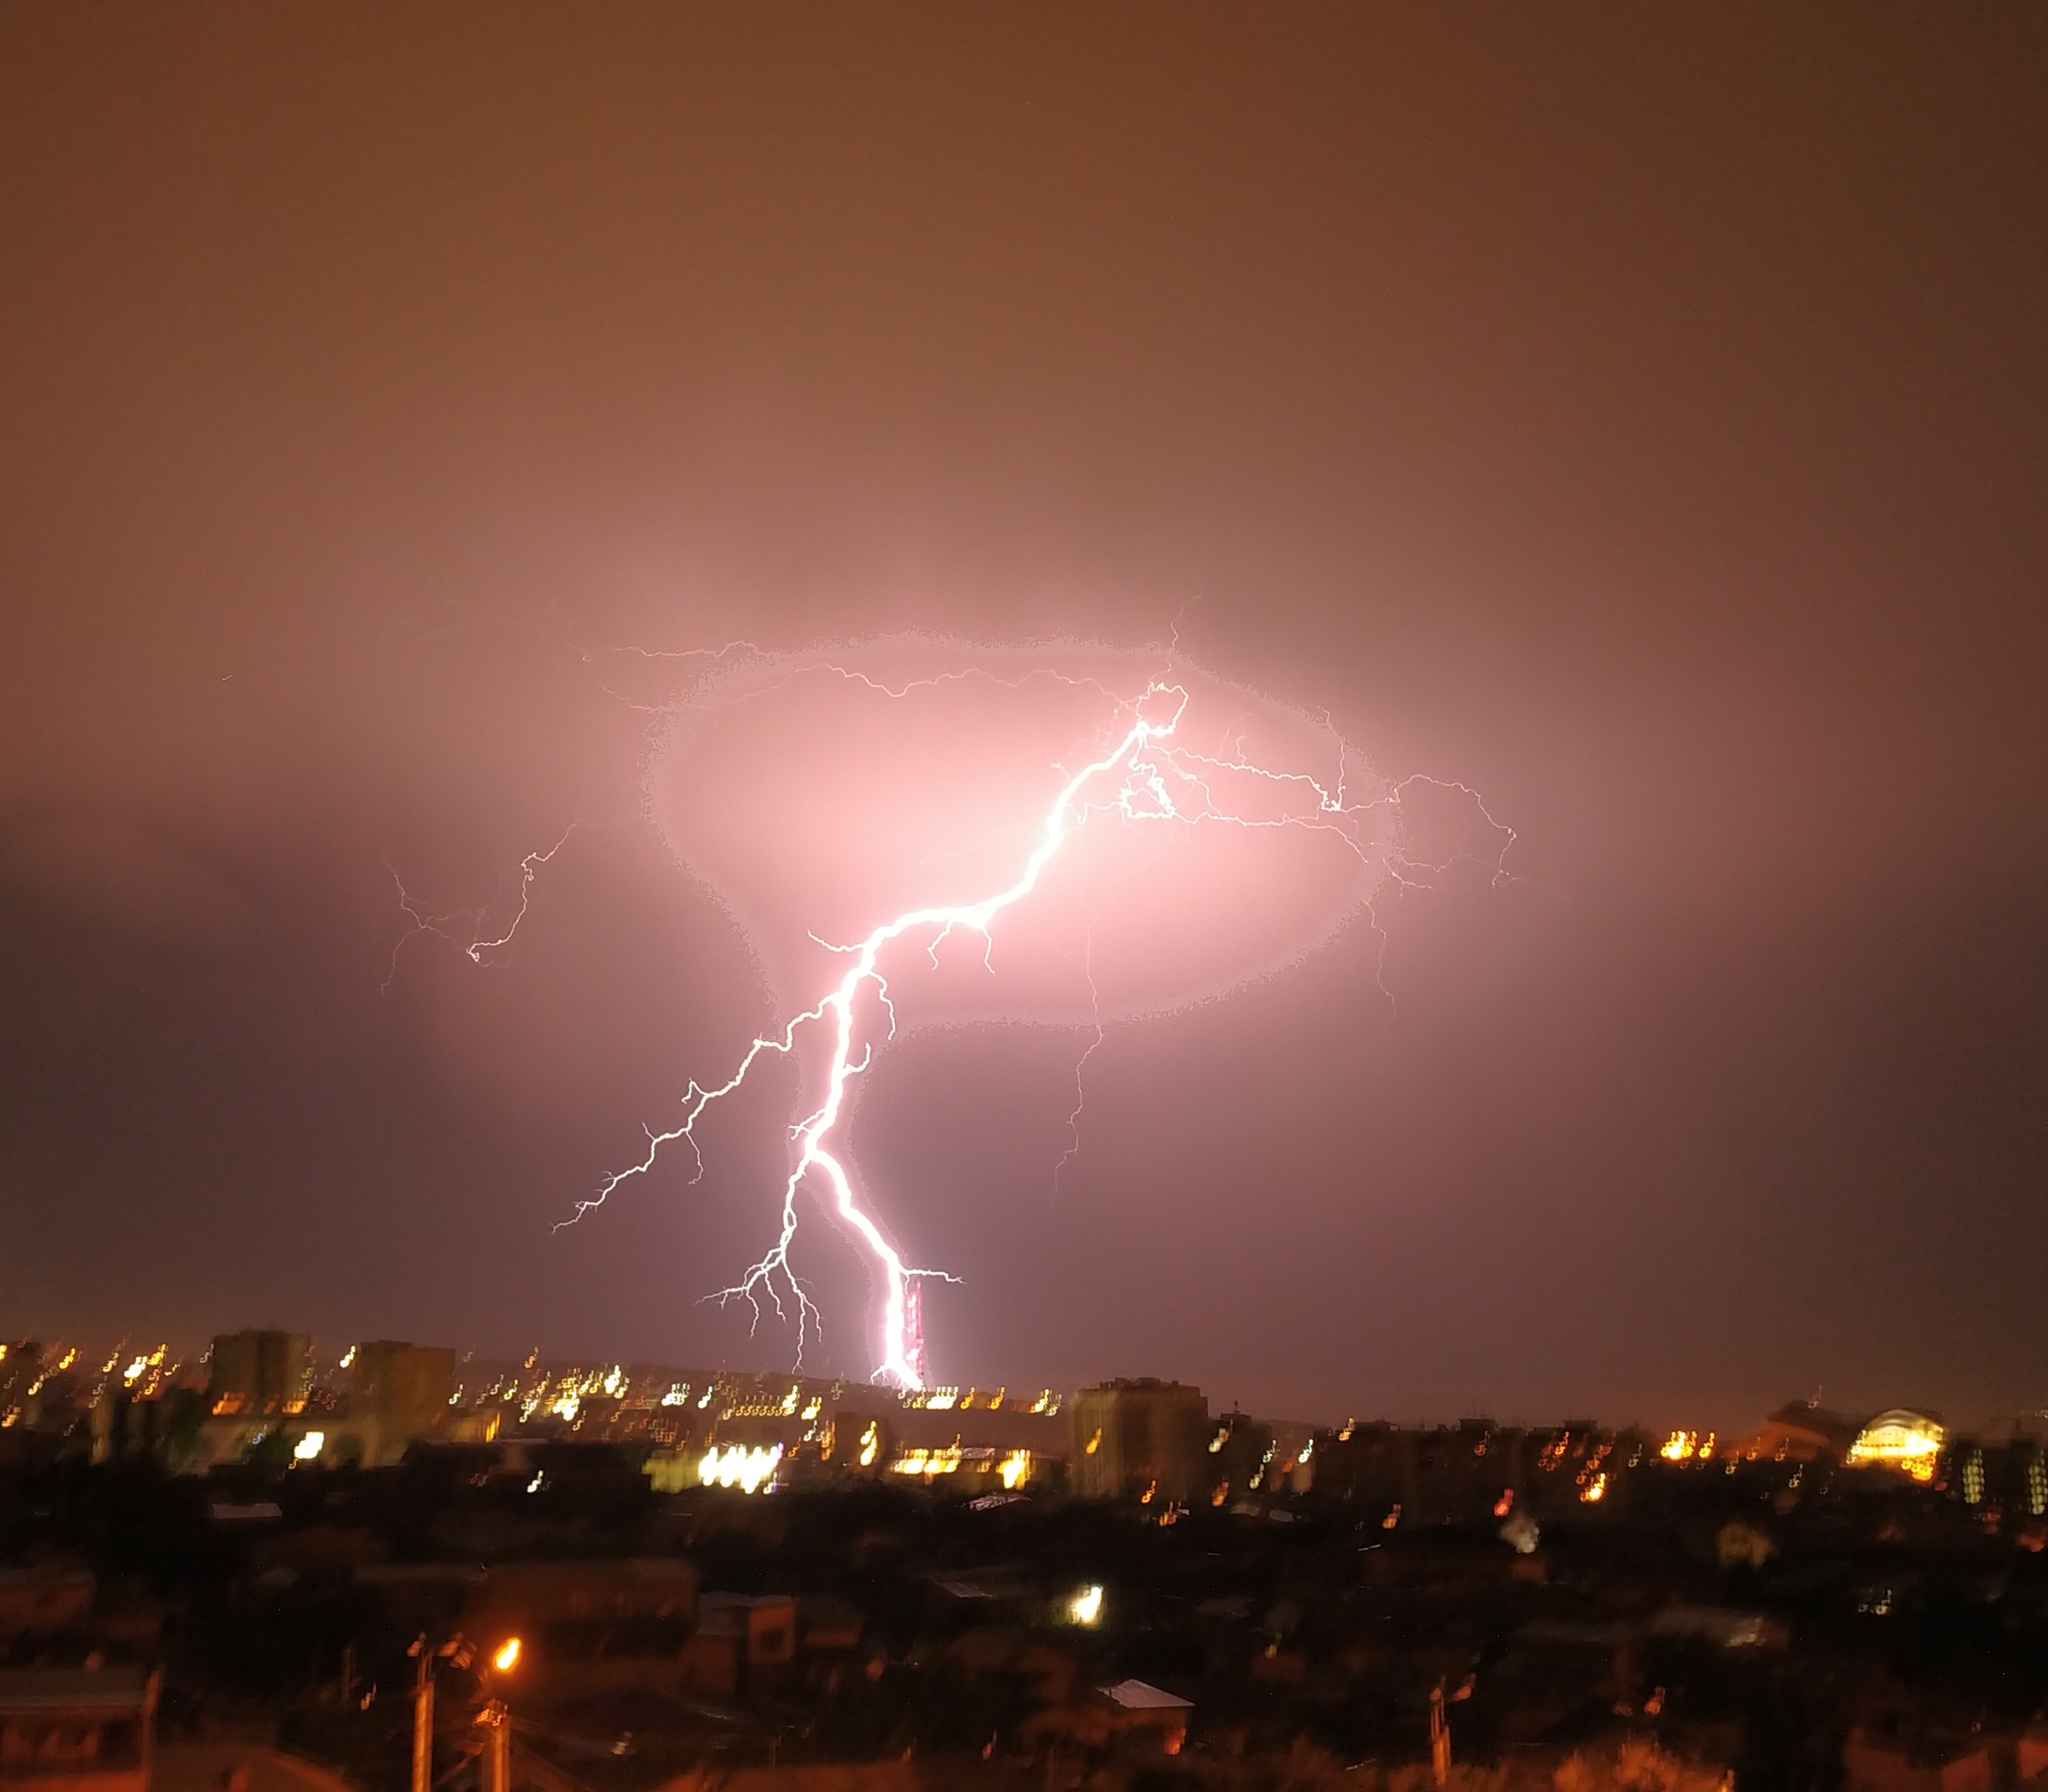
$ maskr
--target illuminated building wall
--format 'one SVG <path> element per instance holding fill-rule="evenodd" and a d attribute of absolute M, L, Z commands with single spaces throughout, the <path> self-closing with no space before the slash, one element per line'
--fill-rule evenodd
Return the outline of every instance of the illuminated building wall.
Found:
<path fill-rule="evenodd" d="M 403 1341 L 382 1340 L 360 1344 L 356 1353 L 348 1426 L 361 1441 L 364 1466 L 378 1466 L 399 1461 L 412 1442 L 441 1435 L 447 1426 L 456 1384 L 456 1351 L 448 1348 L 419 1347 Z"/>
<path fill-rule="evenodd" d="M 1071 1401 L 1073 1452 L 1070 1460 L 1072 1489 L 1084 1498 L 1129 1498 L 1186 1503 L 1210 1498 L 1211 1430 L 1206 1400 L 1198 1387 L 1143 1378 L 1114 1381 L 1078 1392 Z"/>
<path fill-rule="evenodd" d="M 1892 1409 L 1873 1418 L 1857 1435 L 1845 1458 L 1850 1466 L 1887 1468 L 1899 1471 L 1922 1483 L 1934 1480 L 1946 1438 L 1945 1427 L 1931 1415 L 1905 1409 Z"/>
<path fill-rule="evenodd" d="M 209 1361 L 208 1403 L 212 1412 L 222 1417 L 294 1414 L 303 1411 L 313 1381 L 314 1367 L 311 1340 L 306 1335 L 267 1330 L 252 1330 L 215 1336 Z"/>
<path fill-rule="evenodd" d="M 1981 1506 L 1987 1514 L 2015 1520 L 2048 1517 L 2048 1458 L 2037 1438 L 1995 1436 L 1956 1442 L 1951 1447 L 1946 1477 L 1949 1492 L 1968 1504 Z"/>

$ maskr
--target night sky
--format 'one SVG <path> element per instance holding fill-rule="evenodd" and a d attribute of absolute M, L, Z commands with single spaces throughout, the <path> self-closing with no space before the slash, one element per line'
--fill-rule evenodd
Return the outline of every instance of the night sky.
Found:
<path fill-rule="evenodd" d="M 2048 1402 L 2048 816 L 2048 17 L 2035 7 L 1211 7 L 10 7 L 0 28 L 0 1332 L 191 1340 L 241 1325 L 692 1364 L 787 1365 L 794 1335 L 705 1301 L 771 1237 L 794 1084 L 764 1083 L 680 1155 L 566 1232 L 551 1229 L 805 991 L 678 856 L 674 803 L 746 756 L 676 765 L 665 707 L 728 641 L 784 656 L 913 632 L 1000 647 L 1071 637 L 1183 663 L 1339 730 L 1386 778 L 1466 783 L 1516 835 L 1376 904 L 1304 961 L 1196 1008 L 1112 1024 L 1088 1065 L 1079 1151 L 1059 1174 L 1084 1031 L 1010 1021 L 908 1031 L 868 1078 L 850 1140 L 874 1205 L 909 1254 L 961 1277 L 926 1298 L 934 1373 L 1013 1386 L 1159 1373 L 1266 1412 L 1744 1424 L 1794 1395 L 1850 1409 L 1919 1402 L 1965 1422 Z M 788 920 L 850 925 L 868 889 L 838 847 L 815 863 L 759 776 L 719 824 Z M 874 1360 L 858 1265 L 816 1212 L 804 1233 L 827 1324 L 817 1368 L 864 1374 Z M 509 946 L 478 967 L 399 905 L 513 917 L 522 862 L 575 823 Z M 1417 835 L 1472 846 L 1469 813 L 1416 812 Z"/>

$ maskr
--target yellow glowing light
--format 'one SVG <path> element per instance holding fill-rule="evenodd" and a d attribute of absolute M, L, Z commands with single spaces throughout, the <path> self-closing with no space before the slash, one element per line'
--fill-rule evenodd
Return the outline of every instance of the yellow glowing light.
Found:
<path fill-rule="evenodd" d="M 962 1461 L 962 1450 L 957 1443 L 941 1449 L 915 1449 L 907 1451 L 891 1465 L 893 1472 L 905 1475 L 948 1475 L 958 1472 Z"/>
<path fill-rule="evenodd" d="M 1102 1430 L 1098 1426 L 1085 1447 L 1084 1454 L 1093 1455 L 1099 1451 L 1102 1440 Z"/>
<path fill-rule="evenodd" d="M 1104 1603 L 1104 1588 L 1099 1585 L 1091 1585 L 1076 1592 L 1068 1601 L 1067 1610 L 1070 1621 L 1077 1625 L 1092 1627 L 1099 1623 Z"/>
<path fill-rule="evenodd" d="M 1660 1454 L 1664 1459 L 1674 1462 L 1686 1462 L 1695 1452 L 1697 1441 L 1696 1434 L 1687 1431 L 1675 1430 L 1661 1447 Z"/>
<path fill-rule="evenodd" d="M 294 1447 L 293 1455 L 298 1461 L 307 1462 L 316 1460 L 324 1447 L 325 1439 L 324 1432 L 316 1430 L 305 1433 Z"/>
<path fill-rule="evenodd" d="M 357 1346 L 351 1345 L 339 1360 L 339 1368 L 347 1369 L 352 1366 L 356 1358 Z"/>
<path fill-rule="evenodd" d="M 858 1460 L 861 1467 L 869 1467 L 874 1463 L 880 1446 L 879 1430 L 876 1424 L 870 1423 L 861 1436 Z"/>
<path fill-rule="evenodd" d="M 1912 1478 L 1923 1483 L 1932 1480 L 1946 1436 L 1944 1427 L 1928 1417 L 1903 1410 L 1895 1410 L 1881 1414 L 1862 1430 L 1850 1448 L 1847 1459 L 1851 1465 L 1892 1467 L 1902 1470 Z"/>
<path fill-rule="evenodd" d="M 561 1396 L 552 1403 L 548 1410 L 553 1414 L 569 1421 L 574 1421 L 580 1409 L 580 1397 L 573 1392 Z"/>
<path fill-rule="evenodd" d="M 1607 1477 L 1605 1473 L 1595 1475 L 1582 1489 L 1579 1497 L 1583 1503 L 1597 1503 L 1603 1499 L 1607 1488 Z"/>
<path fill-rule="evenodd" d="M 1003 1458 L 998 1469 L 1006 1489 L 1014 1489 L 1029 1480 L 1031 1469 L 1030 1452 L 1026 1449 L 1016 1449 Z"/>
<path fill-rule="evenodd" d="M 923 1403 L 928 1410 L 937 1411 L 952 1410 L 958 1403 L 959 1396 L 957 1388 L 937 1388 L 930 1391 Z"/>
<path fill-rule="evenodd" d="M 765 1448 L 733 1444 L 722 1450 L 714 1443 L 698 1464 L 701 1484 L 728 1488 L 738 1485 L 746 1494 L 753 1494 L 770 1481 L 783 1456 L 783 1446 L 779 1443 Z"/>
<path fill-rule="evenodd" d="M 142 1376 L 148 1366 L 147 1359 L 143 1357 L 138 1357 L 125 1369 L 123 1377 L 125 1382 L 132 1384 Z"/>
<path fill-rule="evenodd" d="M 498 1672 L 509 1672 L 517 1666 L 522 1652 L 522 1640 L 515 1636 L 507 1639 L 492 1657 L 492 1665 Z"/>

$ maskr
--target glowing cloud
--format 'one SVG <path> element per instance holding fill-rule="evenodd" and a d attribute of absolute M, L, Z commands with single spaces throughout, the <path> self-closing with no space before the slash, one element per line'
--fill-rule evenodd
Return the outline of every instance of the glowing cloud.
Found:
<path fill-rule="evenodd" d="M 800 1350 L 816 1315 L 791 1262 L 802 1190 L 809 1184 L 867 1253 L 883 1284 L 878 1374 L 909 1388 L 925 1383 L 918 1284 L 936 1272 L 910 1265 L 871 1212 L 838 1140 L 853 1083 L 906 1024 L 980 1019 L 1090 1026 L 1185 1006 L 1296 962 L 1365 912 L 1384 878 L 1398 874 L 1400 797 L 1329 724 L 1176 662 L 1068 643 L 1014 651 L 914 640 L 722 663 L 674 711 L 648 780 L 649 807 L 679 857 L 713 890 L 745 931 L 772 987 L 813 992 L 779 1030 L 755 1038 L 722 1081 L 689 1084 L 677 1122 L 651 1134 L 644 1157 L 607 1177 L 579 1217 L 680 1142 L 697 1149 L 696 1123 L 769 1056 L 809 1055 L 813 1095 L 790 1131 L 794 1147 L 775 1242 L 727 1295 L 796 1314 Z"/>
<path fill-rule="evenodd" d="M 795 1318 L 799 1360 L 818 1315 L 791 1262 L 805 1189 L 821 1200 L 873 1267 L 881 1292 L 877 1374 L 909 1389 L 925 1386 L 920 1288 L 938 1272 L 908 1262 L 867 1199 L 842 1141 L 853 1091 L 882 1048 L 912 1027 L 980 1023 L 1052 1025 L 1086 1032 L 1079 1073 L 1111 1024 L 1188 1007 L 1290 967 L 1365 918 L 1380 887 L 1416 873 L 1403 848 L 1403 800 L 1419 788 L 1468 800 L 1488 832 L 1496 868 L 1511 838 L 1464 787 L 1419 777 L 1390 785 L 1329 722 L 1194 668 L 1181 655 L 1066 642 L 1007 648 L 912 637 L 771 656 L 741 645 L 707 654 L 629 656 L 695 676 L 683 694 L 652 706 L 662 719 L 644 785 L 649 819 L 742 931 L 782 1021 L 739 1050 L 721 1078 L 689 1081 L 678 1116 L 574 1209 L 578 1219 L 682 1145 L 701 1176 L 698 1123 L 769 1058 L 794 1060 L 804 1081 L 774 1242 L 724 1297 Z M 499 934 L 468 918 L 472 961 L 507 945 L 557 844 L 522 861 L 518 913 Z M 446 918 L 428 915 L 400 893 L 414 930 L 447 933 Z"/>

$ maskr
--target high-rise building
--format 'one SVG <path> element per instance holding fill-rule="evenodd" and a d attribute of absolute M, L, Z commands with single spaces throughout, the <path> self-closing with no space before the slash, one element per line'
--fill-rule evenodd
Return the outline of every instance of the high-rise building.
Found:
<path fill-rule="evenodd" d="M 447 1424 L 456 1384 L 457 1354 L 452 1348 L 421 1347 L 402 1341 L 383 1340 L 360 1344 L 355 1352 L 350 1413 L 366 1467 L 398 1461 L 413 1442 L 440 1434 Z"/>
<path fill-rule="evenodd" d="M 1075 1394 L 1071 1408 L 1074 1429 L 1072 1471 L 1073 1491 L 1084 1497 L 1108 1498 L 1134 1496 L 1142 1500 L 1187 1502 L 1210 1494 L 1207 1449 L 1211 1430 L 1206 1399 L 1198 1387 L 1149 1378 L 1115 1380 Z"/>
<path fill-rule="evenodd" d="M 248 1330 L 214 1337 L 209 1363 L 208 1405 L 217 1416 L 296 1414 L 304 1410 L 313 1379 L 312 1341 L 306 1335 L 267 1330 Z"/>

